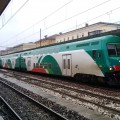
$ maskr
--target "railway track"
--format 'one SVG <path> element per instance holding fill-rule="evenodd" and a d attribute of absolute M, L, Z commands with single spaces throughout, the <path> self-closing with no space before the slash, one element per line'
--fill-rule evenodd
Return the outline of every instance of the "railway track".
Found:
<path fill-rule="evenodd" d="M 16 73 L 10 74 L 9 73 L 6 75 L 13 77 L 17 77 L 15 78 L 23 81 L 28 82 L 31 84 L 47 89 L 50 91 L 55 91 L 53 92 L 58 93 L 63 97 L 69 97 L 71 99 L 75 99 L 85 103 L 89 103 L 93 105 L 98 107 L 100 109 L 104 109 L 106 111 L 113 113 L 115 115 L 120 115 L 120 99 L 118 99 L 110 97 L 104 96 L 105 95 L 96 94 L 92 92 L 81 89 L 80 89 L 73 87 L 65 85 L 61 83 L 61 84 L 54 82 L 48 81 L 47 79 L 47 81 L 40 79 L 36 77 L 31 77 L 24 74 L 22 75 L 18 74 L 20 73 Z"/>
<path fill-rule="evenodd" d="M 4 98 L 0 96 L 0 118 L 2 118 L 6 120 L 23 120 L 19 117 L 21 116 L 18 116 L 18 115 L 10 106 L 4 99 Z"/>
<path fill-rule="evenodd" d="M 100 95 L 90 92 L 83 90 L 82 90 L 68 86 L 62 84 L 61 86 L 60 84 L 48 81 L 42 80 L 35 78 L 27 76 L 27 79 L 26 80 L 23 78 L 21 79 L 21 77 L 18 79 L 23 80 L 24 79 L 26 81 L 28 78 L 30 80 L 31 78 L 31 81 L 29 81 L 30 83 L 44 88 L 47 89 L 51 90 L 60 94 L 68 96 L 72 98 L 80 100 L 80 101 L 90 103 L 103 108 L 107 110 L 109 110 L 113 112 L 115 112 L 115 114 L 119 114 L 120 112 L 120 108 L 118 110 L 116 105 L 117 104 L 119 105 L 118 107 L 120 107 L 120 100 L 119 99 L 111 98 L 106 96 Z M 114 107 L 112 107 L 114 106 L 110 107 L 107 105 L 112 103 L 115 103 Z M 88 95 L 86 96 L 92 99 L 86 100 L 85 94 L 86 95 Z M 101 99 L 99 100 L 103 102 L 96 101 L 96 98 Z M 36 80 L 38 81 L 36 84 Z M 95 102 L 94 100 L 95 97 Z M 39 85 L 38 83 L 39 81 Z"/>
<path fill-rule="evenodd" d="M 26 101 L 30 102 L 34 105 L 35 105 L 41 109 L 43 109 L 44 112 L 47 112 L 43 114 L 47 114 L 47 117 L 49 114 L 49 120 L 50 120 L 51 117 L 51 120 L 68 120 L 68 119 L 58 113 L 54 111 L 48 107 L 40 103 L 34 99 L 25 94 L 18 90 L 6 83 L 2 81 L 0 81 L 0 83 L 4 84 L 8 89 L 9 92 L 9 88 L 10 89 L 18 95 L 19 95 L 20 99 L 25 98 L 26 100 Z M 20 107 L 19 105 L 18 107 Z M 15 120 L 17 120 L 16 118 Z"/>

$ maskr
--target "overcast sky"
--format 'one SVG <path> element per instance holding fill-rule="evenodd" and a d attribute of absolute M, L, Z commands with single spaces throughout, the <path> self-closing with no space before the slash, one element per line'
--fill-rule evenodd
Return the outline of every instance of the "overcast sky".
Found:
<path fill-rule="evenodd" d="M 33 42 L 39 40 L 40 36 L 40 28 L 41 30 L 41 36 L 43 39 L 45 35 L 51 36 L 49 35 L 57 34 L 60 32 L 64 32 L 83 27 L 85 26 L 85 23 L 92 24 L 98 22 L 109 22 L 116 23 L 116 22 L 120 24 L 120 0 L 68 0 L 11 0 L 10 4 L 8 6 L 4 12 L 0 17 L 0 46 L 11 47 L 22 43 Z M 4 47 L 0 47 L 0 50 L 5 49 Z"/>

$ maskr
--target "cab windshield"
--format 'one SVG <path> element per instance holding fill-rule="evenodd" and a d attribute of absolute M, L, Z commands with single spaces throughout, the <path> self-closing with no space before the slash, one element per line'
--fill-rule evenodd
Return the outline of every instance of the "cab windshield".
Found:
<path fill-rule="evenodd" d="M 120 56 L 120 44 L 108 44 L 107 47 L 108 51 L 108 55 L 111 56 Z"/>

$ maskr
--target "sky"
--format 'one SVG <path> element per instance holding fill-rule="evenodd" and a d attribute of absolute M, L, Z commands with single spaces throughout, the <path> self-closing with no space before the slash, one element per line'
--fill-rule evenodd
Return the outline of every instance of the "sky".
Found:
<path fill-rule="evenodd" d="M 0 17 L 0 50 L 4 50 L 4 49 L 24 43 L 38 41 L 40 38 L 40 29 L 41 31 L 41 38 L 44 38 L 45 35 L 50 36 L 56 34 L 67 32 L 76 29 L 84 27 L 86 23 L 91 24 L 93 24 L 99 22 L 105 22 L 116 23 L 120 24 L 120 0 L 68 0 L 11 0 L 10 4 L 7 7 L 3 13 Z"/>

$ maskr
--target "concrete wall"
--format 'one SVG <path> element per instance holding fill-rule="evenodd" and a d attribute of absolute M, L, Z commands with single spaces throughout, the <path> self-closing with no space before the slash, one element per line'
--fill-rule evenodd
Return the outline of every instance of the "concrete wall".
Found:
<path fill-rule="evenodd" d="M 43 39 L 41 40 L 34 43 L 36 43 L 36 47 L 47 46 L 45 45 L 50 45 L 55 43 L 55 39 Z"/>

